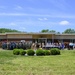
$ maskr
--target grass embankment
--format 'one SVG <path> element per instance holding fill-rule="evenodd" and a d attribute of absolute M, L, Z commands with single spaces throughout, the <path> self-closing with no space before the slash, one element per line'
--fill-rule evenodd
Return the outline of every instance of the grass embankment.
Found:
<path fill-rule="evenodd" d="M 49 56 L 23 56 L 17 55 L 19 56 L 13 55 L 13 52 L 9 50 L 10 51 L 6 50 L 0 50 L 0 75 L 75 75 L 75 50 L 61 50 L 61 55 L 58 55 L 52 56 L 53 55 Z"/>

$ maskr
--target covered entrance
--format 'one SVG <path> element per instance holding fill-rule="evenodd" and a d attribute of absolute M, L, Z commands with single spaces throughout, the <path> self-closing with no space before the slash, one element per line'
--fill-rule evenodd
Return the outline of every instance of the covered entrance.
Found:
<path fill-rule="evenodd" d="M 40 46 L 40 47 L 44 47 L 47 43 L 47 38 L 38 38 L 38 42 Z"/>
<path fill-rule="evenodd" d="M 42 43 L 46 44 L 47 42 L 47 38 L 38 38 L 38 43 Z"/>

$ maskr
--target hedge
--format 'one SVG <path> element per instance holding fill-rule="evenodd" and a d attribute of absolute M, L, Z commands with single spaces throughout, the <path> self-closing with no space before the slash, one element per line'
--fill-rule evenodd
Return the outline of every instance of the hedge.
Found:
<path fill-rule="evenodd" d="M 45 51 L 41 49 L 39 49 L 36 51 L 36 55 L 39 56 L 44 56 L 45 55 Z"/>
<path fill-rule="evenodd" d="M 60 55 L 60 50 L 56 48 L 52 48 L 50 51 L 51 55 Z"/>
<path fill-rule="evenodd" d="M 34 50 L 31 49 L 27 51 L 27 55 L 32 56 L 34 56 L 35 53 Z"/>

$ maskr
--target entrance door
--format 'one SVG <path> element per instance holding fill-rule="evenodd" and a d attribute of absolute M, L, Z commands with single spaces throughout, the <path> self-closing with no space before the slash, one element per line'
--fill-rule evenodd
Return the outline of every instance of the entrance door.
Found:
<path fill-rule="evenodd" d="M 39 42 L 42 48 L 45 44 L 46 46 L 47 40 L 47 38 L 39 38 L 38 40 L 38 44 Z"/>
<path fill-rule="evenodd" d="M 38 41 L 38 43 L 42 43 L 46 44 L 47 42 L 47 38 L 39 38 Z"/>

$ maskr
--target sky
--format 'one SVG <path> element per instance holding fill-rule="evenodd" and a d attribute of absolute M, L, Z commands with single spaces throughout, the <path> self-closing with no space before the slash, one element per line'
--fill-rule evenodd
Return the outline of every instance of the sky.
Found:
<path fill-rule="evenodd" d="M 58 32 L 62 32 L 67 29 L 70 28 L 75 29 L 75 0 L 0 0 L 0 28 L 6 28 L 15 29 L 20 31 L 29 32 L 39 32 L 44 29 L 54 30 Z"/>

